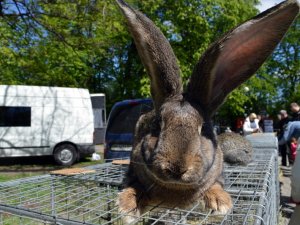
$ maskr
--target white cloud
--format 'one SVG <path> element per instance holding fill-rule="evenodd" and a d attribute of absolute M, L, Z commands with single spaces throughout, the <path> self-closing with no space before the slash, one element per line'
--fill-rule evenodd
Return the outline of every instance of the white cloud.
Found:
<path fill-rule="evenodd" d="M 270 8 L 283 1 L 284 0 L 261 0 L 261 1 L 260 5 L 257 5 L 257 9 L 258 8 L 260 12 L 267 10 L 269 8 Z"/>

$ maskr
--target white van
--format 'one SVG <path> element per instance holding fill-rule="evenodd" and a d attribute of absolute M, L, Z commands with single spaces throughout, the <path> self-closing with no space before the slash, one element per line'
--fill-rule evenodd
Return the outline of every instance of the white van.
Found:
<path fill-rule="evenodd" d="M 71 165 L 80 157 L 94 153 L 95 149 L 93 142 L 93 137 L 94 127 L 92 106 L 89 91 L 86 89 L 70 88 L 32 86 L 4 85 L 0 85 L 0 157 L 38 156 L 53 155 L 56 162 L 62 165 Z"/>

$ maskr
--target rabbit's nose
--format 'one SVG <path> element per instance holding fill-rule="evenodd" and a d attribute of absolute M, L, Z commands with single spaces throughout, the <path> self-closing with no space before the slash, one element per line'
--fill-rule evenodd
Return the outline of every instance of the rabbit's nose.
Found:
<path fill-rule="evenodd" d="M 182 166 L 176 165 L 171 165 L 168 169 L 170 173 L 173 178 L 178 179 L 182 177 L 182 175 L 186 173 L 187 171 L 187 169 L 185 168 L 180 167 Z"/>

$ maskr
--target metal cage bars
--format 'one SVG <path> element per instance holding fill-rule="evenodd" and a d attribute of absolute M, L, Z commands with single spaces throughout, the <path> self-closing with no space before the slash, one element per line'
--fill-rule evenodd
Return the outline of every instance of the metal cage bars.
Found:
<path fill-rule="evenodd" d="M 86 174 L 70 176 L 46 175 L 2 183 L 0 183 L 0 225 L 31 224 L 68 224 L 72 225 L 87 224 L 91 225 L 102 224 L 122 224 L 122 215 L 118 213 L 116 202 L 117 197 L 127 166 L 107 163 L 91 167 L 97 171 L 92 174 Z M 277 150 L 273 148 L 256 148 L 252 162 L 246 166 L 236 166 L 224 165 L 225 189 L 231 194 L 234 206 L 231 212 L 224 216 L 213 215 L 210 210 L 205 210 L 201 201 L 189 209 L 166 209 L 159 206 L 152 206 L 148 212 L 136 218 L 136 224 L 199 224 L 203 225 L 252 224 L 267 224 L 272 225 L 277 224 L 277 217 L 279 209 L 278 165 Z"/>

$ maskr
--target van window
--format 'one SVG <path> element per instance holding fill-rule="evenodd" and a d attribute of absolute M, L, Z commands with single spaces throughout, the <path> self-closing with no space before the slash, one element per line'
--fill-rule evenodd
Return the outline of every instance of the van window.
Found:
<path fill-rule="evenodd" d="M 114 117 L 110 123 L 107 128 L 107 132 L 118 134 L 125 133 L 134 133 L 135 126 L 137 122 L 137 121 L 141 115 L 146 113 L 152 110 L 153 107 L 151 103 L 141 103 L 143 104 L 131 105 L 130 105 L 124 109 L 120 110 L 120 112 Z"/>
<path fill-rule="evenodd" d="M 0 106 L 0 127 L 30 127 L 31 125 L 31 107 L 12 107 Z"/>

